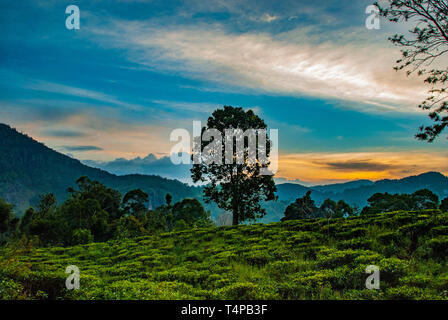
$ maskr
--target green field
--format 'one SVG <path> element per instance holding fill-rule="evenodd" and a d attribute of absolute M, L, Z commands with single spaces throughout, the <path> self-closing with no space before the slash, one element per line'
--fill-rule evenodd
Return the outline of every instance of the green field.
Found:
<path fill-rule="evenodd" d="M 448 214 L 434 209 L 417 212 L 392 212 L 370 216 L 333 219 L 307 219 L 268 224 L 243 225 L 230 227 L 195 229 L 124 240 L 65 247 L 35 248 L 14 243 L 0 249 L 0 299 L 448 299 Z M 71 264 L 80 268 L 80 290 L 69 290 L 65 289 L 66 269 Z M 380 270 L 380 290 L 369 290 L 364 286 L 368 275 L 365 271 L 367 265 L 377 265 Z"/>

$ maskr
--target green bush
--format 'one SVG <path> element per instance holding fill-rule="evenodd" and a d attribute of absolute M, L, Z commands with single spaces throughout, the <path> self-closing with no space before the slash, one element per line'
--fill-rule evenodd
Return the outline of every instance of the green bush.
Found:
<path fill-rule="evenodd" d="M 93 236 L 90 231 L 91 230 L 85 229 L 77 229 L 73 231 L 72 239 L 72 243 L 73 245 L 82 244 L 86 244 L 92 242 L 93 242 Z"/>

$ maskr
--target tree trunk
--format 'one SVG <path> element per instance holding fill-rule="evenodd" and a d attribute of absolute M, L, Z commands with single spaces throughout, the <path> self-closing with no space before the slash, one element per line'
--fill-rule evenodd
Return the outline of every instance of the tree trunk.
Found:
<path fill-rule="evenodd" d="M 234 207 L 233 210 L 232 217 L 233 215 L 233 220 L 232 225 L 238 225 L 239 223 L 238 210 L 239 209 Z"/>

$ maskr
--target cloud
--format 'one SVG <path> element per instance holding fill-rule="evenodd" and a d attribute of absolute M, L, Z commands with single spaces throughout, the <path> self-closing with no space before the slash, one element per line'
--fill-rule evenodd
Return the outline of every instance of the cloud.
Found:
<path fill-rule="evenodd" d="M 287 154 L 281 153 L 279 156 L 279 169 L 276 176 L 288 179 L 298 179 L 315 184 L 322 184 L 362 179 L 376 180 L 390 178 L 400 178 L 430 171 L 437 171 L 446 175 L 448 172 L 447 165 L 448 153 L 443 150 L 436 150 L 428 151 L 368 152 L 334 153 L 303 153 Z"/>
<path fill-rule="evenodd" d="M 85 137 L 86 135 L 86 133 L 82 132 L 66 130 L 45 130 L 44 129 L 43 134 L 54 137 L 62 137 L 66 138 L 79 137 Z"/>
<path fill-rule="evenodd" d="M 116 105 L 130 109 L 135 110 L 140 110 L 145 107 L 138 105 L 124 102 L 110 95 L 95 91 L 89 90 L 82 88 L 71 86 L 58 83 L 45 81 L 41 80 L 28 80 L 30 81 L 23 86 L 28 89 L 53 93 L 72 96 L 94 100 L 102 102 L 109 104 Z"/>
<path fill-rule="evenodd" d="M 92 151 L 102 151 L 103 149 L 103 148 L 95 146 L 63 146 L 62 148 L 66 150 L 71 152 L 75 151 L 79 152 Z"/>
<path fill-rule="evenodd" d="M 386 41 L 378 43 L 375 38 L 370 42 L 358 34 L 361 29 L 351 29 L 340 31 L 329 31 L 320 38 L 312 27 L 298 29 L 274 35 L 266 33 L 228 33 L 217 25 L 161 27 L 142 22 L 114 20 L 107 30 L 99 28 L 95 32 L 106 45 L 112 45 L 126 49 L 130 60 L 145 66 L 159 70 L 193 78 L 203 79 L 231 87 L 268 93 L 295 96 L 311 96 L 353 102 L 353 107 L 360 111 L 385 110 L 415 112 L 417 104 L 425 98 L 427 89 L 419 78 L 406 77 L 404 73 L 398 73 L 392 70 L 398 53 L 396 48 L 389 48 Z M 371 104 L 370 108 L 365 108 L 365 104 Z"/>
<path fill-rule="evenodd" d="M 346 171 L 383 171 L 395 167 L 392 165 L 383 163 L 379 163 L 369 160 L 362 161 L 352 161 L 334 162 L 322 163 L 332 169 Z"/>
<path fill-rule="evenodd" d="M 101 146 L 102 152 L 95 150 L 72 150 L 73 156 L 79 159 L 111 160 L 117 157 L 125 157 L 129 158 L 150 153 L 164 153 L 168 154 L 171 147 L 169 136 L 172 126 L 186 127 L 186 124 L 179 125 L 177 121 L 170 121 L 158 118 L 164 116 L 164 111 L 158 111 L 155 115 L 150 108 L 144 112 L 139 112 L 136 116 L 130 115 L 128 111 L 123 109 L 67 100 L 60 100 L 44 99 L 40 100 L 30 99 L 25 99 L 13 103 L 1 102 L 0 115 L 2 121 L 30 134 L 34 138 L 50 147 L 65 153 L 70 150 L 61 147 L 70 145 L 89 146 Z"/>
<path fill-rule="evenodd" d="M 268 13 L 266 13 L 259 17 L 251 17 L 251 20 L 264 22 L 266 23 L 270 23 L 274 21 L 279 19 L 279 16 L 275 15 L 276 14 L 272 15 Z"/>
<path fill-rule="evenodd" d="M 152 100 L 153 103 L 164 106 L 177 111 L 179 110 L 183 110 L 188 112 L 203 113 L 209 114 L 224 104 L 213 103 L 201 102 L 184 102 L 178 101 L 156 100 Z"/>

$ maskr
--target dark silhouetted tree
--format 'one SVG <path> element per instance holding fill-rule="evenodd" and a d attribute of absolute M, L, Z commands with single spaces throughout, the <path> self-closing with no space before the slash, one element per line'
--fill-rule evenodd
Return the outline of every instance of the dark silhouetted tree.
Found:
<path fill-rule="evenodd" d="M 146 210 L 146 205 L 149 201 L 148 194 L 140 189 L 137 189 L 127 192 L 122 201 L 122 206 L 124 211 L 127 215 L 131 215 L 138 216 L 145 214 Z"/>
<path fill-rule="evenodd" d="M 320 210 L 316 206 L 314 201 L 311 197 L 311 191 L 309 191 L 302 197 L 296 199 L 294 203 L 290 204 L 286 209 L 284 214 L 285 216 L 280 220 L 282 221 L 302 219 L 309 218 L 313 218 L 318 215 Z"/>
<path fill-rule="evenodd" d="M 448 52 L 448 5 L 446 1 L 424 0 L 391 0 L 382 5 L 376 3 L 382 16 L 395 23 L 405 23 L 412 26 L 407 35 L 397 34 L 390 38 L 391 42 L 402 48 L 402 58 L 397 61 L 396 70 L 406 69 L 408 75 L 416 73 L 420 76 L 424 76 L 424 81 L 430 85 L 429 95 L 426 100 L 419 105 L 420 108 L 429 112 L 429 117 L 433 121 L 433 125 L 420 127 L 420 132 L 415 136 L 419 139 L 431 142 L 448 126 L 448 94 L 447 90 L 448 70 L 444 65 L 439 68 L 429 68 L 434 61 L 443 63 L 442 56 Z"/>
<path fill-rule="evenodd" d="M 276 187 L 272 175 L 261 175 L 262 168 L 268 169 L 269 164 L 263 164 L 259 161 L 253 164 L 249 162 L 249 139 L 245 136 L 243 150 L 237 154 L 236 149 L 236 138 L 233 139 L 233 153 L 227 150 L 233 159 L 233 164 L 226 164 L 225 151 L 218 155 L 221 159 L 222 164 L 218 163 L 203 162 L 198 164 L 194 164 L 191 170 L 193 182 L 207 182 L 203 192 L 206 203 L 213 201 L 222 209 L 232 212 L 233 216 L 233 226 L 241 222 L 262 217 L 266 214 L 266 210 L 260 205 L 261 201 L 275 200 Z M 224 106 L 223 109 L 218 109 L 213 112 L 212 116 L 208 118 L 207 124 L 202 130 L 202 134 L 207 129 L 216 129 L 224 136 L 226 129 L 240 129 L 244 132 L 250 129 L 266 129 L 267 127 L 264 121 L 251 110 L 245 111 L 240 107 Z M 218 141 L 195 141 L 203 148 Z M 268 158 L 271 150 L 271 143 L 268 136 L 265 153 Z M 236 159 L 243 159 L 242 164 L 236 163 Z M 260 153 L 260 146 L 257 141 L 258 150 Z"/>
<path fill-rule="evenodd" d="M 439 207 L 441 211 L 446 212 L 448 212 L 448 197 L 446 198 L 444 198 L 441 202 L 440 207 Z"/>
<path fill-rule="evenodd" d="M 196 199 L 185 199 L 175 204 L 172 209 L 174 221 L 174 223 L 179 220 L 183 220 L 187 227 L 191 227 L 195 226 L 199 223 L 204 222 L 204 220 L 208 220 L 210 216 L 210 213 L 206 211 L 200 202 Z"/>
<path fill-rule="evenodd" d="M 171 206 L 172 200 L 172 195 L 169 193 L 167 193 L 165 197 L 166 204 L 167 206 Z"/>
<path fill-rule="evenodd" d="M 15 229 L 16 220 L 14 216 L 13 210 L 13 206 L 0 198 L 0 243 L 2 243 L 4 237 L 7 232 L 12 231 L 13 231 L 13 226 Z"/>
<path fill-rule="evenodd" d="M 439 204 L 437 195 L 427 189 L 422 189 L 410 194 L 398 194 L 380 193 L 376 193 L 367 200 L 369 204 L 368 206 L 364 207 L 361 213 L 362 215 L 389 212 L 401 210 L 416 210 L 437 209 Z"/>

